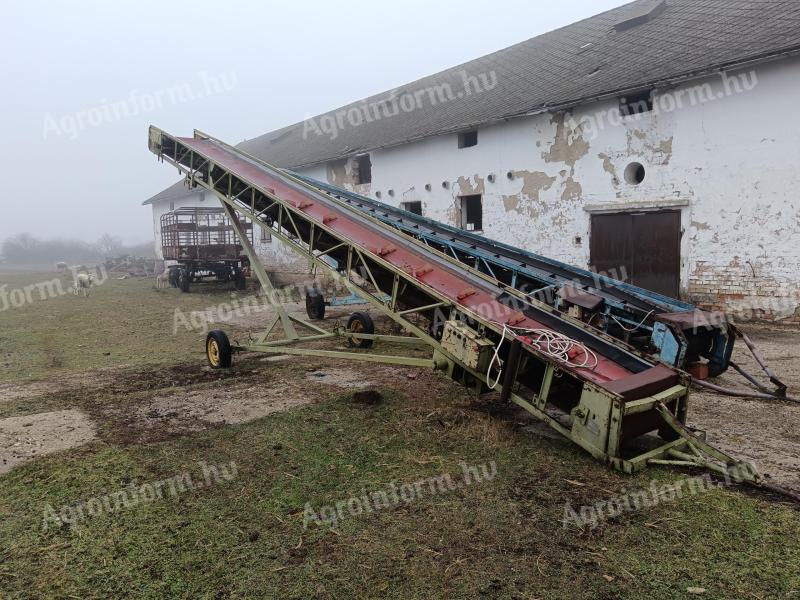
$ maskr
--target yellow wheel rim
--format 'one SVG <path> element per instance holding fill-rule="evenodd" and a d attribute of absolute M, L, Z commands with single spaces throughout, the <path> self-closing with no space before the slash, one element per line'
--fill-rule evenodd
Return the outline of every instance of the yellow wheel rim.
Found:
<path fill-rule="evenodd" d="M 220 366 L 220 352 L 218 344 L 216 340 L 210 339 L 207 343 L 207 353 L 209 361 L 212 366 Z"/>
<path fill-rule="evenodd" d="M 354 333 L 359 333 L 363 332 L 364 328 L 363 323 L 359 320 L 354 320 L 350 326 L 350 331 Z M 356 346 L 360 343 L 361 339 L 359 338 L 352 338 L 352 337 L 348 339 L 351 345 Z"/>

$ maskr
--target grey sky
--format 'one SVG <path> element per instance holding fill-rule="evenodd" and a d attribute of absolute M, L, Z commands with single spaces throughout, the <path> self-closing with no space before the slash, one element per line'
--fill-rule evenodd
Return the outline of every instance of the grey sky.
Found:
<path fill-rule="evenodd" d="M 560 3 L 519 0 L 370 2 L 363 0 L 340 3 L 305 0 L 284 3 L 231 1 L 55 1 L 3 0 L 4 33 L 0 40 L 0 75 L 5 86 L 0 102 L 4 134 L 0 143 L 0 174 L 4 183 L 0 239 L 26 230 L 40 237 L 73 237 L 91 241 L 108 231 L 131 243 L 151 239 L 151 211 L 140 202 L 179 179 L 176 171 L 158 163 L 146 148 L 146 128 L 151 122 L 175 134 L 189 135 L 197 127 L 232 144 L 413 80 L 626 3 L 622 0 L 575 0 Z"/>

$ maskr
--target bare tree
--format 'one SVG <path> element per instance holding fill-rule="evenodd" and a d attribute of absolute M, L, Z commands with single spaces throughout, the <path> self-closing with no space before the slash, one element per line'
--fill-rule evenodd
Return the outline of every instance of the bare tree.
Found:
<path fill-rule="evenodd" d="M 123 247 L 122 240 L 117 236 L 106 233 L 100 237 L 97 243 L 97 248 L 102 255 L 106 257 L 111 257 L 120 255 Z"/>

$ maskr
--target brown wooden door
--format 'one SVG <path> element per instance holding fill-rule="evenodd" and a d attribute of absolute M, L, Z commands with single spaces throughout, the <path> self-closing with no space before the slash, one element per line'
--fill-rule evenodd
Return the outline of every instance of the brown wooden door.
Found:
<path fill-rule="evenodd" d="M 679 294 L 680 272 L 681 217 L 679 210 L 647 213 L 629 213 L 602 215 L 593 215 L 591 219 L 590 262 L 592 267 L 599 272 L 618 272 L 624 268 L 628 277 L 628 282 L 652 291 L 676 298 Z"/>

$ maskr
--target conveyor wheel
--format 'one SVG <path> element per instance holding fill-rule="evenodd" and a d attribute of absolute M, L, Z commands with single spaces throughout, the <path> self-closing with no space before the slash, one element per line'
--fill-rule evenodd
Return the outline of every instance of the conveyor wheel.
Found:
<path fill-rule="evenodd" d="M 230 368 L 232 363 L 232 349 L 227 335 L 222 330 L 213 330 L 208 333 L 206 341 L 206 352 L 209 364 L 212 369 L 217 369 Z"/>
<path fill-rule="evenodd" d="M 324 296 L 316 290 L 312 290 L 306 293 L 306 310 L 309 318 L 313 320 L 323 320 L 325 316 L 325 305 Z"/>
<path fill-rule="evenodd" d="M 374 334 L 375 329 L 374 324 L 371 318 L 367 313 L 355 312 L 350 317 L 347 323 L 347 330 L 354 333 L 369 334 Z M 368 348 L 372 347 L 374 340 L 370 339 L 362 339 L 347 337 L 348 346 L 362 348 Z"/>

